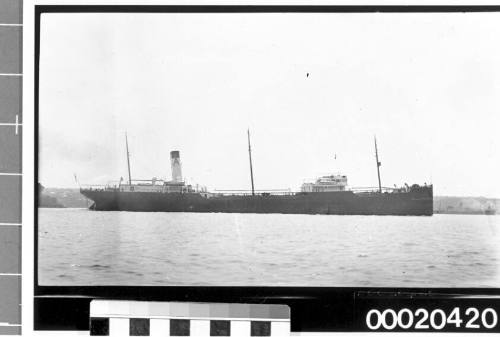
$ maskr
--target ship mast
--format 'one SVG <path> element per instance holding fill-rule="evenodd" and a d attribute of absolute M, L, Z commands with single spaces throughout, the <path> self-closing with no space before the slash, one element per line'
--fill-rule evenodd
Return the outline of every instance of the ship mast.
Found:
<path fill-rule="evenodd" d="M 130 157 L 128 145 L 127 133 L 125 133 L 126 145 L 127 161 L 128 171 L 129 185 L 131 185 L 132 184 L 131 179 L 130 160 Z"/>
<path fill-rule="evenodd" d="M 253 171 L 252 162 L 251 149 L 250 138 L 250 134 L 249 129 L 247 129 L 248 143 L 249 160 L 250 166 L 251 185 L 252 191 L 252 195 L 255 195 L 254 184 Z"/>
<path fill-rule="evenodd" d="M 374 135 L 375 151 L 376 159 L 377 169 L 378 181 L 379 189 L 379 193 L 383 192 L 382 191 L 380 175 L 380 170 L 381 162 L 379 161 L 378 154 L 376 138 Z"/>

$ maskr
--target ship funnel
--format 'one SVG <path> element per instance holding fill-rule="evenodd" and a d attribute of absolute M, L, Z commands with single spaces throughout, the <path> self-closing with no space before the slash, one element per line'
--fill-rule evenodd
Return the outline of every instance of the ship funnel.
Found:
<path fill-rule="evenodd" d="M 180 152 L 178 151 L 171 151 L 170 154 L 171 163 L 172 181 L 175 182 L 182 182 L 182 173 L 180 157 Z"/>

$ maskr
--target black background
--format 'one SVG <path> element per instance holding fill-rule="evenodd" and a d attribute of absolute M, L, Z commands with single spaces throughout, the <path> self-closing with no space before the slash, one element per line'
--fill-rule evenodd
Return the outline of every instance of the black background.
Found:
<path fill-rule="evenodd" d="M 458 288 L 350 288 L 328 287 L 157 287 L 135 286 L 39 286 L 38 281 L 38 196 L 35 192 L 35 233 L 34 326 L 35 330 L 89 330 L 89 304 L 92 299 L 107 299 L 205 302 L 288 304 L 291 308 L 291 330 L 312 332 L 371 331 L 366 327 L 365 315 L 372 308 L 382 311 L 388 308 L 396 310 L 404 307 L 414 310 L 418 308 L 441 309 L 448 313 L 454 306 L 460 306 L 464 310 L 468 307 L 482 308 L 487 306 L 499 309 L 499 300 L 493 297 L 486 298 L 476 298 L 480 295 L 500 295 L 500 289 Z M 80 6 L 35 6 L 35 185 L 37 192 L 38 170 L 38 127 L 40 27 L 40 18 L 42 13 L 76 13 L 80 12 L 93 13 L 113 12 L 146 13 L 374 13 L 378 12 L 393 13 L 500 12 L 500 6 Z M 458 331 L 447 325 L 442 331 Z M 466 298 L 457 295 L 474 295 L 475 298 Z M 492 332 L 492 330 L 480 329 L 480 331 Z M 479 332 L 475 329 L 469 332 Z M 494 331 L 499 331 L 498 326 Z"/>

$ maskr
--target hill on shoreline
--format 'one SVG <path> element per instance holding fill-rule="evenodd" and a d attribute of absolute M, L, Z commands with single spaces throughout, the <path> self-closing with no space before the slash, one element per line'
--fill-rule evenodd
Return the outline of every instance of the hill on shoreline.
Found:
<path fill-rule="evenodd" d="M 45 188 L 44 189 L 42 185 L 43 190 L 39 190 L 39 197 L 40 207 L 51 208 L 86 208 L 90 206 L 92 202 L 85 197 L 80 192 L 78 188 Z"/>

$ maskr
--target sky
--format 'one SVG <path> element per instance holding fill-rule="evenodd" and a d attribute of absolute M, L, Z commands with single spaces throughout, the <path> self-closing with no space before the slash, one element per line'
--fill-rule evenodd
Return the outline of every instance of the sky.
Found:
<path fill-rule="evenodd" d="M 80 184 L 103 184 L 127 176 L 125 131 L 128 135 L 132 179 L 171 178 L 169 152 L 179 149 L 185 181 L 215 189 L 251 189 L 246 132 L 251 132 L 255 189 L 299 189 L 302 183 L 323 174 L 340 173 L 347 175 L 349 185 L 355 187 L 378 186 L 373 140 L 377 137 L 383 186 L 432 183 L 435 195 L 500 197 L 500 135 L 500 13 L 340 14 L 227 14 L 45 13 L 41 20 L 39 133 L 39 180 L 46 187 L 77 187 L 75 173 Z"/>

